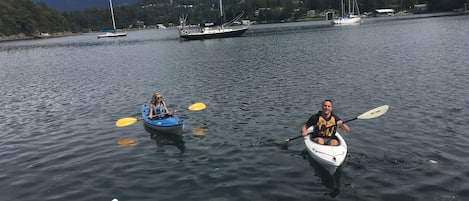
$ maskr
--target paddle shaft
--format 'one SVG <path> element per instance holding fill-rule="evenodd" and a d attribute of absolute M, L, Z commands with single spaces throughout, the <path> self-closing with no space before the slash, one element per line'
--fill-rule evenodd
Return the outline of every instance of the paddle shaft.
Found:
<path fill-rule="evenodd" d="M 384 114 L 389 109 L 389 105 L 382 105 L 382 106 L 375 108 L 364 113 L 352 119 L 350 119 L 342 122 L 345 123 L 359 119 L 370 119 L 378 117 Z M 288 142 L 302 137 L 304 137 L 301 135 L 299 136 L 285 140 L 284 142 Z M 338 125 L 333 125 L 331 126 L 325 128 L 328 129 L 336 126 Z M 309 132 L 308 135 L 310 134 Z"/>
<path fill-rule="evenodd" d="M 164 118 L 166 118 L 167 116 L 166 115 L 173 116 L 175 115 L 173 114 L 174 115 L 170 115 L 168 114 L 170 113 L 163 113 L 159 115 L 154 115 L 148 118 L 151 119 L 155 117 Z M 165 115 L 166 116 L 163 117 L 159 116 L 161 115 Z"/>
<path fill-rule="evenodd" d="M 141 117 L 125 117 L 127 118 L 122 118 L 116 121 L 116 126 L 119 127 L 123 127 L 131 125 L 138 121 L 144 119 Z M 204 103 L 200 102 L 193 104 L 187 108 L 192 111 L 192 110 L 196 111 L 203 110 L 207 107 L 206 106 Z M 177 110 L 175 110 L 172 112 L 165 113 L 161 114 L 155 114 L 148 118 L 153 119 L 151 118 L 156 117 L 164 114 L 166 118 L 166 115 L 172 116 L 175 115 L 175 114 Z"/>
<path fill-rule="evenodd" d="M 355 118 L 348 120 L 347 120 L 342 123 L 345 123 L 358 119 L 356 116 Z M 329 128 L 336 126 L 337 125 L 333 125 L 333 126 L 326 127 Z"/>

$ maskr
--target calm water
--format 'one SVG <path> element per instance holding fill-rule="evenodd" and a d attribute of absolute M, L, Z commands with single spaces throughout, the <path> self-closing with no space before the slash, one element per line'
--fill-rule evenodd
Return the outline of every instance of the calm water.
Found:
<path fill-rule="evenodd" d="M 319 22 L 266 25 L 256 25 L 242 38 L 180 42 L 176 30 L 151 30 L 130 32 L 127 38 L 98 40 L 94 34 L 52 39 L 5 42 L 0 43 L 1 112 L 0 117 L 0 201 L 54 200 L 81 201 L 110 200 L 117 197 L 120 201 L 171 200 L 388 200 L 439 200 L 461 201 L 469 199 L 468 142 L 469 71 L 468 50 L 469 16 L 460 16 L 399 20 L 367 20 L 359 26 L 331 27 Z M 334 175 L 329 175 L 304 153 L 302 140 L 291 141 L 287 149 L 272 144 L 272 140 L 281 140 L 297 136 L 301 125 L 313 113 L 319 111 L 321 101 L 326 98 L 334 99 L 336 113 L 344 119 L 350 119 L 377 106 L 389 103 L 390 109 L 384 116 L 374 119 L 349 122 L 352 132 L 344 136 L 349 145 L 349 154 L 341 169 Z M 141 121 L 127 127 L 117 128 L 114 124 L 117 119 L 130 116 L 139 116 L 141 104 L 149 102 L 152 92 L 160 91 L 171 109 L 177 109 L 187 125 L 181 138 L 156 135 L 146 130 Z M 203 111 L 189 111 L 186 107 L 198 101 L 204 102 L 208 108 Z M 134 147 L 119 147 L 118 140 L 127 138 L 139 140 Z"/>

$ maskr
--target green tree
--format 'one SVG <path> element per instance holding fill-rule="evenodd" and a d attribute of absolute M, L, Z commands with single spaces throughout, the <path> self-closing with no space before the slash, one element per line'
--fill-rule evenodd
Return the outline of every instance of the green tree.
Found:
<path fill-rule="evenodd" d="M 5 36 L 23 34 L 30 36 L 43 32 L 52 33 L 57 32 L 70 31 L 70 25 L 62 15 L 58 11 L 48 8 L 46 4 L 42 3 L 36 4 L 29 0 L 0 0 L 0 36 Z"/>

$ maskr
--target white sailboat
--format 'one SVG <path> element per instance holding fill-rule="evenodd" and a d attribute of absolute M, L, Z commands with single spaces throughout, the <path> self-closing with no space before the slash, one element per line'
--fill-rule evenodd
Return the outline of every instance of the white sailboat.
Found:
<path fill-rule="evenodd" d="M 191 29 L 187 26 L 186 22 L 186 18 L 181 18 L 181 24 L 179 29 L 180 37 L 187 40 L 197 40 L 217 38 L 238 37 L 245 33 L 249 28 L 249 24 L 245 25 L 236 26 L 232 26 L 233 23 L 241 18 L 243 14 L 238 15 L 236 18 L 227 23 L 224 23 L 223 20 L 224 17 L 223 12 L 222 0 L 219 0 L 219 6 L 221 21 L 221 25 L 215 26 L 211 23 L 197 29 Z"/>
<path fill-rule="evenodd" d="M 361 21 L 360 13 L 359 10 L 357 0 L 348 0 L 348 13 L 345 12 L 345 5 L 344 0 L 341 0 L 341 12 L 342 16 L 332 21 L 332 24 L 337 24 L 341 25 L 346 24 L 359 24 Z"/>
<path fill-rule="evenodd" d="M 99 38 L 114 37 L 123 37 L 127 35 L 127 33 L 125 32 L 117 32 L 115 20 L 114 16 L 112 0 L 109 0 L 111 16 L 112 17 L 113 29 L 114 30 L 106 30 L 104 34 L 98 35 L 98 40 Z"/>

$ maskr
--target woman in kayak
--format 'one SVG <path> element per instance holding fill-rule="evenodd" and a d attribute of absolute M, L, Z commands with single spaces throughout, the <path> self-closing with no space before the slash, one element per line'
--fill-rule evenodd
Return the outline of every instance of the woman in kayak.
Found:
<path fill-rule="evenodd" d="M 304 125 L 302 129 L 302 136 L 308 136 L 307 130 L 309 127 L 314 126 L 314 131 L 311 136 L 316 143 L 321 144 L 325 144 L 325 139 L 330 139 L 328 143 L 330 145 L 336 146 L 338 143 L 337 139 L 333 138 L 336 131 L 336 127 L 340 128 L 348 133 L 350 132 L 350 128 L 337 116 L 332 112 L 333 104 L 331 100 L 324 100 L 322 103 L 322 111 L 320 111 L 316 114 L 312 115 Z"/>
<path fill-rule="evenodd" d="M 150 103 L 150 109 L 148 117 L 150 119 L 154 119 L 154 118 L 158 119 L 163 118 L 170 116 L 177 112 L 176 111 L 175 109 L 173 112 L 171 112 L 167 109 L 166 104 L 162 99 L 162 97 L 160 93 L 158 92 L 154 93 L 154 94 Z"/>

